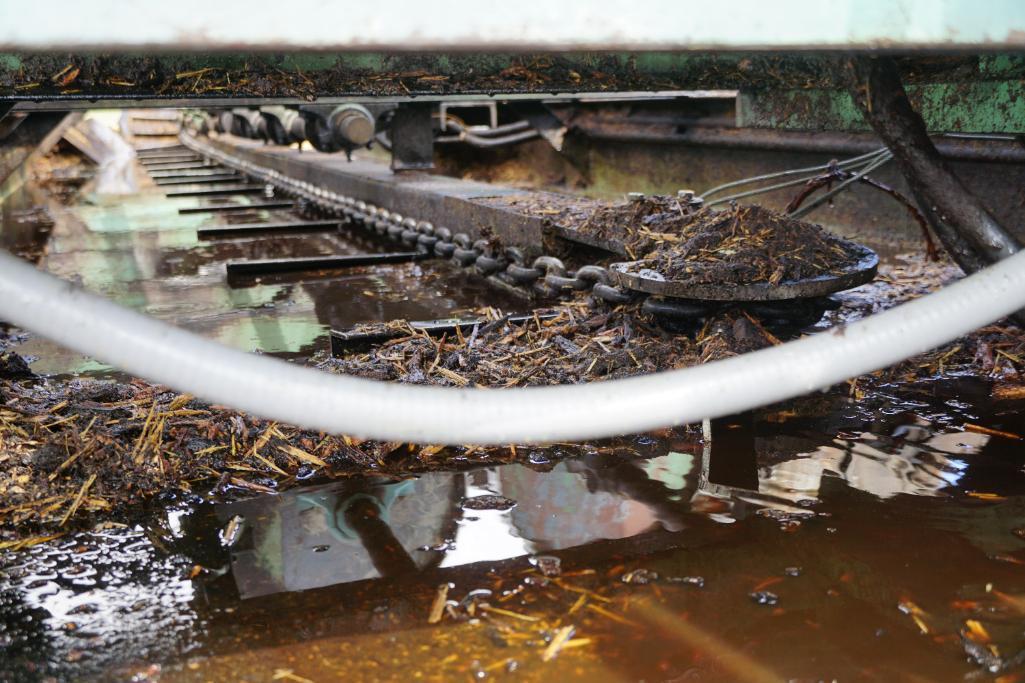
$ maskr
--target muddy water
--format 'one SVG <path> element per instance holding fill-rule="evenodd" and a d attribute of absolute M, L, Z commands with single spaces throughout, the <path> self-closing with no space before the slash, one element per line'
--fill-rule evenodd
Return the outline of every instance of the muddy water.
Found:
<path fill-rule="evenodd" d="M 329 347 L 328 330 L 361 323 L 402 318 L 414 320 L 455 317 L 473 308 L 490 305 L 517 312 L 528 307 L 524 301 L 505 294 L 447 264 L 432 261 L 261 278 L 228 284 L 224 265 L 231 260 L 281 258 L 394 251 L 394 246 L 369 238 L 364 231 L 253 235 L 210 239 L 197 238 L 197 228 L 231 224 L 303 220 L 288 210 L 254 210 L 224 213 L 178 214 L 179 208 L 261 201 L 261 197 L 197 198 L 166 199 L 160 191 L 152 187 L 131 195 L 89 196 L 69 207 L 51 201 L 46 207 L 54 224 L 40 267 L 117 302 L 235 348 L 301 359 Z M 53 376 L 119 377 L 110 367 L 35 337 L 18 347 L 37 373 Z M 13 244 L 26 232 L 27 208 L 39 201 L 37 192 L 22 201 L 4 202 L 20 209 L 4 212 L 0 233 Z"/>
<path fill-rule="evenodd" d="M 697 429 L 590 444 L 515 449 L 517 464 L 484 463 L 468 452 L 459 471 L 432 472 L 397 480 L 373 476 L 314 482 L 277 496 L 230 489 L 169 495 L 140 510 L 126 510 L 120 521 L 0 556 L 0 680 L 322 681 L 479 680 L 714 681 L 837 680 L 1019 680 L 1025 670 L 1025 446 L 1022 405 L 992 405 L 986 382 L 965 380 L 876 387 L 857 402 L 840 393 L 814 396 Z M 523 305 L 441 264 L 421 264 L 227 284 L 223 264 L 227 260 L 383 250 L 353 234 L 287 235 L 198 241 L 197 226 L 296 218 L 286 213 L 177 214 L 201 200 L 174 200 L 144 190 L 135 196 L 49 207 L 55 222 L 42 267 L 134 308 L 243 349 L 303 357 L 326 344 L 325 329 L 371 320 L 442 317 L 476 305 Z M 110 374 L 110 370 L 31 338 L 18 347 L 42 374 Z M 22 239 L 8 224 L 32 216 L 8 211 L 2 235 Z"/>
<path fill-rule="evenodd" d="M 985 404 L 986 385 L 967 381 L 878 389 L 856 403 L 841 395 L 825 395 L 711 425 L 711 441 L 694 431 L 527 451 L 528 464 L 479 466 L 468 455 L 464 471 L 429 473 L 399 481 L 370 477 L 317 483 L 286 494 L 252 497 L 231 491 L 165 500 L 139 519 L 31 547 L 3 558 L 0 678 L 196 681 L 347 680 L 992 680 L 1017 680 L 1025 647 L 1025 447 L 1021 440 L 969 431 L 975 425 L 1012 432 L 1025 424 L 1022 413 Z"/>

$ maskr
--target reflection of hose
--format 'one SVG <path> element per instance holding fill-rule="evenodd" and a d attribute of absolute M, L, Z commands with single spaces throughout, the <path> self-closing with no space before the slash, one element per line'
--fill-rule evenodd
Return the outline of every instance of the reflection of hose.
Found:
<path fill-rule="evenodd" d="M 828 387 L 847 378 L 887 366 L 937 346 L 1025 307 L 1025 252 L 1021 252 L 937 292 L 844 327 L 763 350 L 696 367 L 631 378 L 568 386 L 498 390 L 442 388 L 391 383 L 334 375 L 227 348 L 75 288 L 5 252 L 0 252 L 0 318 L 145 378 L 254 415 L 321 431 L 408 442 L 453 444 L 540 443 L 634 433 L 736 413 Z"/>
<path fill-rule="evenodd" d="M 387 484 L 341 498 L 337 492 L 312 492 L 298 495 L 298 500 L 322 511 L 328 531 L 341 541 L 359 540 L 370 557 L 375 567 L 382 576 L 391 576 L 417 570 L 417 566 L 395 535 L 390 526 L 390 509 L 398 498 L 413 494 L 415 486 L 413 479 L 398 483 Z"/>

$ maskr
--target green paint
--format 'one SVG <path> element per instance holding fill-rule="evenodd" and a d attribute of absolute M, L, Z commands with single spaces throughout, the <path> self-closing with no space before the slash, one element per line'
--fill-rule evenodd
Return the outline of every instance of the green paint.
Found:
<path fill-rule="evenodd" d="M 753 89 L 817 88 L 825 90 L 842 86 L 846 78 L 846 56 L 838 53 L 746 53 L 644 51 L 614 52 L 505 53 L 501 52 L 271 52 L 66 54 L 62 53 L 0 54 L 0 99 L 63 98 L 71 94 L 77 99 L 110 95 L 177 100 L 203 98 L 262 98 L 267 101 L 304 101 L 321 97 L 382 98 L 492 94 L 537 94 L 746 88 Z M 1025 55 L 1000 53 L 949 58 L 926 56 L 901 58 L 906 83 L 973 83 L 986 80 L 1011 80 L 1025 78 Z M 81 70 L 76 81 L 64 85 L 53 80 L 71 62 Z"/>
<path fill-rule="evenodd" d="M 303 54 L 287 54 L 282 58 L 279 67 L 286 71 L 314 72 L 333 68 L 337 63 L 339 56 L 325 53 L 305 53 Z"/>
<path fill-rule="evenodd" d="M 925 84 L 908 86 L 907 91 L 913 106 L 922 115 L 928 129 L 935 132 L 998 133 L 1025 133 L 1025 82 L 1018 80 L 984 81 L 960 84 Z M 762 91 L 743 91 L 738 101 L 738 126 L 815 130 L 869 130 L 868 125 L 848 92 L 828 90 L 796 90 Z"/>
<path fill-rule="evenodd" d="M 979 56 L 979 70 L 981 74 L 993 78 L 1021 78 L 1025 72 L 1025 55 L 1017 54 L 988 54 Z"/>
<path fill-rule="evenodd" d="M 269 314 L 227 318 L 220 322 L 211 336 L 219 342 L 227 346 L 247 351 L 284 352 L 295 353 L 323 338 L 327 331 L 326 327 L 318 322 L 313 314 L 309 311 L 291 315 Z"/>

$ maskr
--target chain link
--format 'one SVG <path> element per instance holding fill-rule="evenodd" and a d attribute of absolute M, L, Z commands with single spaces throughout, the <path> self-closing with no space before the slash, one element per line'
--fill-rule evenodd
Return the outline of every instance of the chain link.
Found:
<path fill-rule="evenodd" d="M 506 280 L 525 287 L 531 287 L 545 295 L 562 295 L 569 291 L 590 291 L 595 298 L 613 305 L 628 303 L 644 298 L 644 294 L 623 289 L 613 285 L 611 276 L 605 268 L 597 265 L 584 265 L 571 273 L 560 259 L 546 255 L 536 257 L 528 266 L 526 254 L 519 247 L 507 247 L 498 253 L 492 243 L 483 239 L 475 241 L 465 232 L 453 233 L 449 228 L 402 215 L 349 196 L 345 196 L 307 182 L 293 178 L 214 148 L 188 136 L 182 136 L 183 143 L 192 150 L 239 171 L 246 177 L 266 184 L 269 190 L 294 196 L 299 211 L 319 211 L 345 219 L 393 240 L 452 261 L 465 268 L 473 268 L 484 276 L 503 274 Z"/>

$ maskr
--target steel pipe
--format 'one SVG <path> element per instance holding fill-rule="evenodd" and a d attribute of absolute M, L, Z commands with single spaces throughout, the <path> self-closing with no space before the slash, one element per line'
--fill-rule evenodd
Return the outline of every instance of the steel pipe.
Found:
<path fill-rule="evenodd" d="M 527 141 L 537 138 L 540 134 L 535 128 L 517 133 L 498 137 L 482 137 L 469 133 L 464 132 L 454 136 L 442 136 L 435 139 L 435 143 L 444 143 L 463 142 L 475 147 L 482 148 L 491 148 L 509 145 Z"/>

